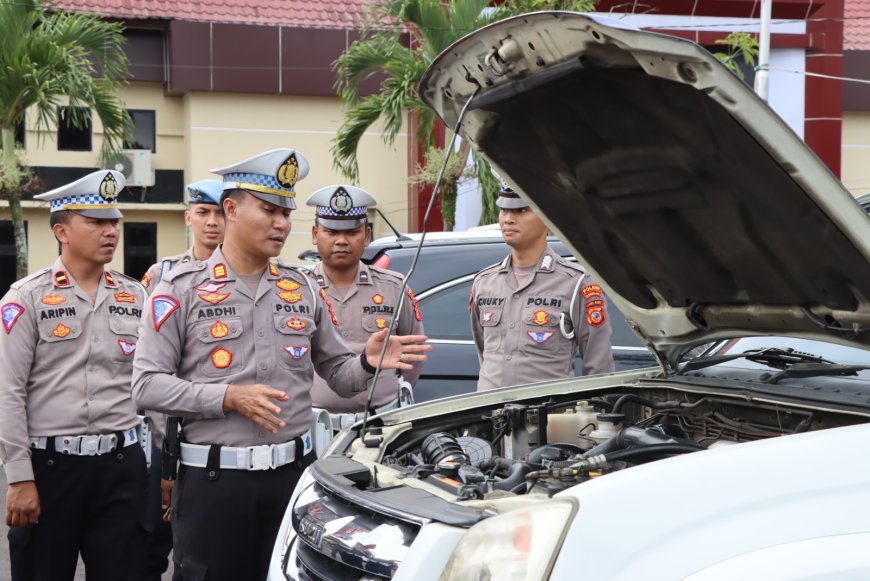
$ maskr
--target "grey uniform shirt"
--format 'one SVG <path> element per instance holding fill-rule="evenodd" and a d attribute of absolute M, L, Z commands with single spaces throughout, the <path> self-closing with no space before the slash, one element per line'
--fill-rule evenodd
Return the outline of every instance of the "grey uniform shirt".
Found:
<path fill-rule="evenodd" d="M 532 277 L 519 287 L 512 271 L 511 257 L 478 273 L 473 281 L 470 302 L 472 332 L 481 364 L 477 391 L 574 376 L 574 356 L 578 349 L 583 360 L 583 375 L 614 371 L 611 343 L 611 330 L 601 287 L 576 264 L 562 259 L 548 247 Z"/>
<path fill-rule="evenodd" d="M 185 439 L 190 443 L 247 446 L 286 442 L 304 433 L 310 425 L 311 385 L 315 369 L 346 397 L 364 389 L 371 375 L 362 368 L 358 355 L 347 350 L 330 304 L 307 271 L 273 263 L 263 274 L 255 294 L 232 272 L 218 247 L 208 261 L 193 261 L 167 272 L 146 304 L 140 326 L 140 341 L 133 374 L 133 398 L 138 407 L 184 417 Z M 237 412 L 223 412 L 223 400 L 228 385 L 265 383 L 288 393 L 289 401 L 275 403 L 283 410 L 278 416 L 287 423 L 277 434 L 270 433 Z"/>
<path fill-rule="evenodd" d="M 141 282 L 148 293 L 150 295 L 167 272 L 178 265 L 196 260 L 192 247 L 183 253 L 177 255 L 165 257 L 151 266 L 143 276 Z"/>
<path fill-rule="evenodd" d="M 394 318 L 394 309 L 400 295 L 403 278 L 401 274 L 360 263 L 356 282 L 348 288 L 346 294 L 337 293 L 324 273 L 322 264 L 317 264 L 313 271 L 318 285 L 325 290 L 330 299 L 339 322 L 341 334 L 352 351 L 361 352 L 371 334 L 391 325 Z M 368 393 L 359 393 L 350 398 L 343 398 L 330 389 L 322 377 L 315 375 L 312 391 L 312 399 L 315 406 L 339 413 L 364 411 Z M 412 291 L 408 290 L 403 297 L 404 303 L 394 333 L 400 335 L 424 334 L 421 313 Z M 382 370 L 372 401 L 373 407 L 380 407 L 395 400 L 397 396 L 397 378 L 395 370 Z M 417 364 L 414 369 L 403 373 L 404 378 L 414 386 L 419 376 L 421 364 Z"/>
<path fill-rule="evenodd" d="M 137 330 L 145 299 L 145 292 L 139 283 L 115 271 L 105 271 L 93 305 L 87 293 L 80 288 L 59 259 L 53 265 L 15 283 L 0 302 L 3 328 L 0 332 L 0 369 L 4 370 L 0 383 L 0 457 L 10 483 L 33 479 L 29 437 L 115 433 L 131 428 L 137 424 L 135 408 L 130 396 L 132 363 L 137 344 Z"/>

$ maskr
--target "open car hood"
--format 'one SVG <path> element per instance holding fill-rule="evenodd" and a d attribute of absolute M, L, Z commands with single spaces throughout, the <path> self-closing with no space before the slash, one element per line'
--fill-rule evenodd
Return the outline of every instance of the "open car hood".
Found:
<path fill-rule="evenodd" d="M 703 48 L 686 40 L 630 28 L 616 21 L 576 13 L 542 12 L 506 19 L 470 34 L 447 49 L 431 65 L 420 84 L 420 96 L 453 128 L 464 105 L 473 96 L 459 130 L 530 203 L 604 285 L 607 292 L 667 370 L 673 370 L 688 347 L 716 339 L 748 335 L 783 334 L 834 341 L 866 348 L 870 345 L 870 221 L 845 188 L 791 129 L 746 85 Z"/>

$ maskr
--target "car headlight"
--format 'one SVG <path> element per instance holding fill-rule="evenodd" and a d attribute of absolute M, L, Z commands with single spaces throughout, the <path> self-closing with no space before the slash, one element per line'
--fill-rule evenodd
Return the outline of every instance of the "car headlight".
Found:
<path fill-rule="evenodd" d="M 516 581 L 536 581 L 546 579 L 565 536 L 566 530 L 576 510 L 576 503 L 569 499 L 560 499 L 505 513 L 489 518 L 471 527 L 460 540 L 441 577 L 441 581 L 475 581 L 481 579 L 494 579 Z"/>
<path fill-rule="evenodd" d="M 282 527 L 286 524 L 286 530 L 280 555 L 282 560 L 286 554 L 290 544 L 296 536 L 295 532 L 292 526 L 292 510 L 301 496 L 306 497 L 310 497 L 311 493 L 309 492 L 315 481 L 310 472 L 310 468 L 306 468 L 301 475 L 291 496 L 285 516 L 285 523 L 282 523 Z M 310 499 L 306 502 L 312 502 Z"/>

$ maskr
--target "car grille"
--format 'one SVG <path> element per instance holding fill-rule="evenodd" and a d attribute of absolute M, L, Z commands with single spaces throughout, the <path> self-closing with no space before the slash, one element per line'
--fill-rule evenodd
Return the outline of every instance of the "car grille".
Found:
<path fill-rule="evenodd" d="M 330 493 L 319 485 L 314 485 L 301 494 L 293 509 L 293 526 L 297 536 L 296 558 L 298 570 L 311 580 L 332 579 L 352 580 L 361 579 L 370 580 L 391 578 L 419 532 L 419 525 L 402 521 L 390 516 L 379 514 L 348 502 Z"/>

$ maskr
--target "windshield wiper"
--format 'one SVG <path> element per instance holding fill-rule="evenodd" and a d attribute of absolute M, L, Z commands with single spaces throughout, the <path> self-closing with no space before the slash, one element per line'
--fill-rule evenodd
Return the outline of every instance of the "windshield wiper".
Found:
<path fill-rule="evenodd" d="M 835 365 L 835 362 L 827 360 L 819 356 L 798 351 L 791 348 L 786 349 L 774 348 L 765 348 L 761 349 L 754 349 L 735 354 L 709 356 L 696 358 L 685 363 L 680 369 L 680 374 L 709 367 L 742 358 L 753 362 L 765 364 L 778 369 L 786 369 L 796 364 L 814 364 Z"/>
<path fill-rule="evenodd" d="M 859 371 L 870 369 L 870 366 L 863 365 L 841 364 L 828 363 L 796 363 L 786 369 L 762 379 L 762 383 L 775 384 L 781 379 L 790 378 L 803 378 L 825 376 L 856 376 Z"/>

